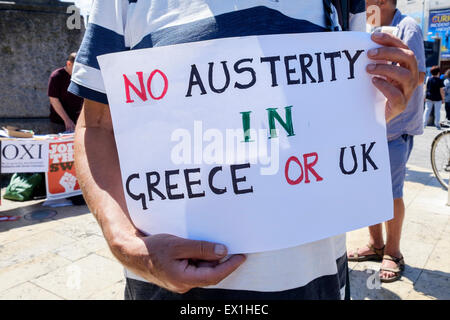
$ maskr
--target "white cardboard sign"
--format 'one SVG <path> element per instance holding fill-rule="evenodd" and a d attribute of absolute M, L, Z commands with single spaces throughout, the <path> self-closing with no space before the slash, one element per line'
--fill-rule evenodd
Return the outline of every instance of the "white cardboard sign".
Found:
<path fill-rule="evenodd" d="M 221 39 L 131 51 L 100 56 L 99 61 L 111 111 L 126 201 L 133 223 L 146 234 L 169 233 L 185 238 L 215 241 L 227 245 L 230 253 L 246 253 L 279 249 L 314 241 L 387 220 L 393 217 L 390 171 L 384 117 L 385 100 L 372 84 L 365 68 L 370 61 L 365 52 L 376 45 L 366 33 L 340 32 L 257 36 Z"/>
<path fill-rule="evenodd" d="M 48 141 L 29 139 L 2 139 L 0 142 L 1 173 L 24 173 L 47 172 L 48 168 Z"/>

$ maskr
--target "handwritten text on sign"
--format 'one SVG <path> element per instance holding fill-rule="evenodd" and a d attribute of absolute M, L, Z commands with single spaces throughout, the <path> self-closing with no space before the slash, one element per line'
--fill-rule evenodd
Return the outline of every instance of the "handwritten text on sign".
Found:
<path fill-rule="evenodd" d="M 392 217 L 392 199 L 384 117 L 384 99 L 373 86 L 364 68 L 369 62 L 365 51 L 375 46 L 366 33 L 346 32 L 259 36 L 215 40 L 125 52 L 101 56 L 99 60 L 111 110 L 123 181 L 124 192 L 131 217 L 138 228 L 147 234 L 168 233 L 187 238 L 215 241 L 226 244 L 232 253 L 274 250 L 313 241 L 384 221 Z"/>

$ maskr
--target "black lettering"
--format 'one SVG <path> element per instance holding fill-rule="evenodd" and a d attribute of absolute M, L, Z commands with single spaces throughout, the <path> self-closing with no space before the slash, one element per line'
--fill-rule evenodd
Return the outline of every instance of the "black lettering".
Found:
<path fill-rule="evenodd" d="M 241 169 L 250 168 L 250 163 L 246 163 L 246 164 L 235 165 L 231 165 L 230 167 L 231 171 L 233 188 L 235 194 L 239 194 L 252 193 L 253 191 L 253 186 L 247 189 L 241 189 L 241 191 L 238 187 L 238 183 L 247 181 L 245 176 L 238 178 L 236 176 L 236 171 Z"/>
<path fill-rule="evenodd" d="M 193 181 L 190 180 L 189 175 L 191 173 L 198 173 L 200 172 L 200 168 L 197 168 L 193 169 L 186 169 L 185 168 L 184 173 L 186 184 L 188 194 L 188 198 L 192 198 L 203 197 L 205 196 L 205 192 L 204 191 L 200 193 L 193 193 L 192 190 L 192 185 L 201 185 L 201 180 L 197 180 Z"/>
<path fill-rule="evenodd" d="M 7 160 L 9 160 L 16 159 L 18 155 L 19 151 L 18 147 L 15 145 L 9 144 L 4 147 L 2 151 L 3 157 L 4 158 Z M 14 149 L 15 147 L 15 155 L 13 157 L 9 158 L 6 155 L 6 149 L 12 146 Z"/>
<path fill-rule="evenodd" d="M 161 199 L 161 200 L 165 200 L 166 198 L 163 193 L 162 193 L 155 187 L 159 184 L 160 180 L 160 175 L 158 172 L 154 171 L 152 172 L 150 172 L 146 173 L 146 176 L 147 188 L 150 201 L 152 201 L 154 200 L 152 194 L 154 193 L 153 192 L 158 195 Z M 155 182 L 151 182 L 152 178 L 152 176 L 155 176 L 156 177 L 156 181 Z"/>
<path fill-rule="evenodd" d="M 166 191 L 167 195 L 170 200 L 182 199 L 184 198 L 184 194 L 183 193 L 179 194 L 172 194 L 172 190 L 174 190 L 178 188 L 178 185 L 176 184 L 171 184 L 170 180 L 170 176 L 179 174 L 179 170 L 170 170 L 165 172 Z"/>
<path fill-rule="evenodd" d="M 294 68 L 290 68 L 289 61 L 293 60 L 297 60 L 297 57 L 294 55 L 290 56 L 286 56 L 285 55 L 284 60 L 286 71 L 287 84 L 290 85 L 295 84 L 299 84 L 301 80 L 297 79 L 298 80 L 292 80 L 290 75 L 296 72 L 296 69 Z"/>
<path fill-rule="evenodd" d="M 245 67 L 241 68 L 238 66 L 242 63 L 248 62 L 252 63 L 253 59 L 241 59 L 234 64 L 234 69 L 236 73 L 240 74 L 244 72 L 249 72 L 251 75 L 251 81 L 247 84 L 241 84 L 237 82 L 235 83 L 234 87 L 240 89 L 247 89 L 253 86 L 256 82 L 256 74 L 253 68 L 249 67 Z"/>
<path fill-rule="evenodd" d="M 328 59 L 330 59 L 330 65 L 332 74 L 331 81 L 335 81 L 336 80 L 335 63 L 335 58 L 341 58 L 341 54 L 338 50 L 337 52 L 324 53 L 325 60 Z"/>
<path fill-rule="evenodd" d="M 130 184 L 133 179 L 139 179 L 140 175 L 136 173 L 137 174 L 133 174 L 128 177 L 126 183 L 126 191 L 129 196 L 134 200 L 138 201 L 141 200 L 143 210 L 147 210 L 148 209 L 146 205 L 145 196 L 143 193 L 138 194 L 140 195 L 133 194 L 130 190 Z"/>
<path fill-rule="evenodd" d="M 323 78 L 323 74 L 321 62 L 321 53 L 319 52 L 320 53 L 315 53 L 316 57 L 317 66 L 318 78 L 318 83 L 320 83 L 324 81 Z"/>
<path fill-rule="evenodd" d="M 230 76 L 228 68 L 226 63 L 228 63 L 225 61 L 220 62 L 222 63 L 224 71 L 225 77 L 225 82 L 224 86 L 220 89 L 216 89 L 214 86 L 213 81 L 213 69 L 214 63 L 212 62 L 209 63 L 209 70 L 208 75 L 209 85 L 211 90 L 216 93 L 222 93 L 226 90 L 230 83 Z"/>
<path fill-rule="evenodd" d="M 28 155 L 30 159 L 34 159 L 34 158 L 30 151 L 34 146 L 35 145 L 30 145 L 29 148 L 29 150 L 26 145 L 21 145 L 21 146 L 25 151 L 25 152 L 21 158 L 20 158 L 21 160 L 25 158 L 24 157 L 28 154 Z"/>
<path fill-rule="evenodd" d="M 343 50 L 344 53 L 349 62 L 349 71 L 350 77 L 349 75 L 348 79 L 354 79 L 354 66 L 356 61 L 360 56 L 363 51 L 364 53 L 364 50 L 357 50 L 354 56 L 352 57 L 348 50 Z"/>
<path fill-rule="evenodd" d="M 272 79 L 272 87 L 274 87 L 278 86 L 276 72 L 276 67 L 275 65 L 276 61 L 280 61 L 280 56 L 273 56 L 269 57 L 261 57 L 260 60 L 261 64 L 263 62 L 268 62 L 270 63 L 270 67 Z"/>
<path fill-rule="evenodd" d="M 213 184 L 213 179 L 215 175 L 218 171 L 222 171 L 222 166 L 218 166 L 216 167 L 215 167 L 210 171 L 208 179 L 209 185 L 210 188 L 212 192 L 219 195 L 224 193 L 227 191 L 226 187 L 222 189 L 216 188 Z"/>
<path fill-rule="evenodd" d="M 355 147 L 356 146 L 351 146 L 352 155 L 354 163 L 352 170 L 348 171 L 345 169 L 344 164 L 344 156 L 346 147 L 342 147 L 340 153 L 340 168 L 343 174 L 350 175 L 355 173 L 357 169 L 358 165 L 356 156 Z"/>
<path fill-rule="evenodd" d="M 366 161 L 368 161 L 372 166 L 374 170 L 377 170 L 378 168 L 376 165 L 373 161 L 369 154 L 371 151 L 376 142 L 372 142 L 370 145 L 368 150 L 366 152 L 366 144 L 362 144 L 362 150 L 363 168 L 363 172 L 366 172 L 367 170 L 367 165 Z"/>
<path fill-rule="evenodd" d="M 197 68 L 195 64 L 191 65 L 191 70 L 189 82 L 189 87 L 187 92 L 186 97 L 190 97 L 192 96 L 191 92 L 194 85 L 198 85 L 201 91 L 201 95 L 207 94 L 199 73 Z"/>
<path fill-rule="evenodd" d="M 312 75 L 311 74 L 308 68 L 312 65 L 313 59 L 311 55 L 309 54 L 301 54 L 299 55 L 302 74 L 302 84 L 304 84 L 308 81 L 306 81 L 306 76 L 307 74 L 309 78 L 311 83 L 316 83 L 316 81 Z M 305 59 L 308 59 L 308 62 L 305 63 Z"/>

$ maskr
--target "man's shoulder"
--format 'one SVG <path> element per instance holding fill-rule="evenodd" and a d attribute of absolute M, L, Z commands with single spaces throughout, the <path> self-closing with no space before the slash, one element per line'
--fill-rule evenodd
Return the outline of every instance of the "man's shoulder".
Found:
<path fill-rule="evenodd" d="M 60 67 L 62 68 L 59 68 L 53 71 L 50 76 L 52 78 L 62 77 L 64 76 L 66 72 L 64 68 L 65 67 Z"/>
<path fill-rule="evenodd" d="M 399 28 L 404 29 L 410 30 L 414 32 L 418 32 L 422 33 L 421 27 L 420 26 L 417 22 L 416 20 L 411 17 L 406 15 L 402 15 L 402 17 L 398 24 L 397 25 Z"/>

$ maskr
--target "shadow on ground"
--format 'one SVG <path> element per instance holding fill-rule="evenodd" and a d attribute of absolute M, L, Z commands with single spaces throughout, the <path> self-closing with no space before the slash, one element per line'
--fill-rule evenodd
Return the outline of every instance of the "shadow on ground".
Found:
<path fill-rule="evenodd" d="M 71 206 L 55 208 L 44 206 L 41 204 L 45 201 L 41 201 L 39 202 L 35 202 L 32 204 L 8 210 L 2 210 L 2 207 L 0 205 L 0 214 L 3 215 L 20 216 L 21 218 L 16 221 L 0 221 L 0 232 L 7 231 L 12 229 L 30 226 L 51 221 L 60 220 L 81 215 L 90 214 L 89 209 L 86 205 L 75 206 Z M 54 210 L 57 214 L 51 218 L 40 220 L 30 220 L 25 218 L 26 215 L 31 213 L 37 210 Z"/>
<path fill-rule="evenodd" d="M 351 298 L 354 300 L 362 300 L 366 299 L 375 300 L 401 300 L 400 294 L 405 299 L 427 299 L 450 300 L 450 273 L 443 272 L 438 270 L 433 270 L 411 267 L 407 265 L 404 273 L 401 279 L 392 283 L 381 283 L 379 279 L 379 272 L 370 268 L 363 270 L 350 270 L 350 277 Z"/>
<path fill-rule="evenodd" d="M 410 168 L 407 168 L 405 181 L 414 182 L 422 184 L 426 186 L 429 186 L 438 188 L 442 190 L 445 190 L 439 183 L 435 176 L 432 172 L 424 171 L 420 171 L 414 170 Z"/>

